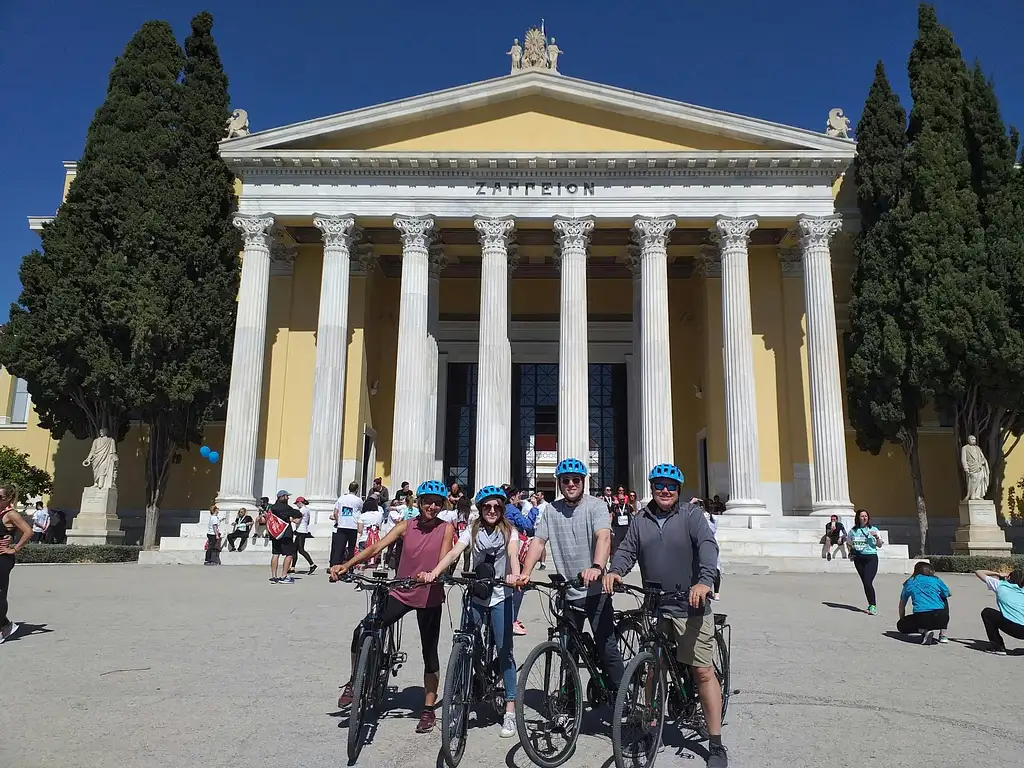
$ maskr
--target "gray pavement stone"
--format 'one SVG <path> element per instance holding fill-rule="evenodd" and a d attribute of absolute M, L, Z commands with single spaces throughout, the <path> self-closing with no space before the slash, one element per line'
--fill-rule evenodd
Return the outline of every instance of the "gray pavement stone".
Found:
<path fill-rule="evenodd" d="M 336 709 L 338 686 L 347 674 L 350 632 L 365 610 L 364 597 L 346 585 L 330 585 L 322 572 L 290 586 L 268 584 L 268 569 L 104 565 L 55 567 L 17 566 L 11 579 L 11 613 L 29 629 L 0 648 L 0 766 L 16 768 L 180 768 L 184 766 L 345 766 L 346 732 Z M 950 645 L 924 647 L 892 637 L 901 576 L 879 576 L 880 614 L 874 618 L 843 606 L 862 607 L 861 587 L 852 569 L 848 576 L 783 574 L 726 577 L 718 610 L 730 614 L 734 694 L 724 735 L 732 765 L 841 768 L 981 765 L 998 768 L 1018 765 L 1024 742 L 1019 714 L 1024 704 L 1024 656 L 994 657 L 979 651 L 984 634 L 977 613 L 993 601 L 974 577 L 947 576 L 953 594 Z M 418 768 L 435 763 L 440 735 L 413 733 L 423 680 L 415 621 L 406 621 L 404 643 L 411 659 L 397 680 L 399 694 L 358 764 L 372 768 Z M 463 766 L 529 766 L 514 740 L 499 739 L 496 725 L 472 730 Z M 608 727 L 582 737 L 569 766 L 612 766 Z M 532 592 L 522 611 L 530 633 L 517 641 L 517 662 L 546 634 L 540 599 Z M 679 737 L 670 731 L 657 765 L 703 766 L 701 746 L 681 750 Z M 452 638 L 446 613 L 441 652 L 443 670 Z"/>

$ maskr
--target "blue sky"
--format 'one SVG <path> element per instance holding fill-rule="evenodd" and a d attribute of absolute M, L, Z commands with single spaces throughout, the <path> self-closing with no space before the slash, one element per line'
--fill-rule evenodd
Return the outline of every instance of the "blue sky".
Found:
<path fill-rule="evenodd" d="M 910 107 L 905 63 L 915 34 L 917 3 L 913 0 L 799 0 L 648 1 L 576 0 L 503 2 L 298 0 L 209 0 L 205 3 L 162 0 L 0 0 L 0 146 L 4 152 L 0 197 L 0 321 L 20 291 L 17 272 L 21 257 L 38 244 L 38 236 L 27 229 L 27 215 L 52 215 L 60 201 L 64 160 L 78 158 L 93 111 L 102 103 L 112 62 L 139 25 L 147 19 L 168 19 L 183 41 L 191 15 L 206 8 L 216 16 L 215 34 L 229 79 L 233 105 L 247 109 L 253 131 L 506 74 L 511 40 L 542 19 L 563 50 L 559 68 L 568 75 L 715 108 L 822 131 L 829 108 L 841 106 L 856 123 L 878 58 L 882 59 L 905 106 Z M 1024 7 L 1020 0 L 938 0 L 939 18 L 951 29 L 969 61 L 977 56 L 996 84 L 1005 120 L 1024 128 L 1024 48 L 1020 44 Z"/>

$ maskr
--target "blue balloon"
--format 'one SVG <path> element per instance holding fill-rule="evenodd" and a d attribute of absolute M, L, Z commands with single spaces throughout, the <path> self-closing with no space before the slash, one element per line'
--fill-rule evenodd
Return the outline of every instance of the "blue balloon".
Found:
<path fill-rule="evenodd" d="M 200 449 L 200 454 L 203 458 L 207 458 L 211 455 L 211 450 L 208 446 L 204 445 Z"/>
<path fill-rule="evenodd" d="M 211 451 L 208 456 L 209 460 L 212 464 L 216 464 L 220 458 L 220 454 L 215 451 Z"/>

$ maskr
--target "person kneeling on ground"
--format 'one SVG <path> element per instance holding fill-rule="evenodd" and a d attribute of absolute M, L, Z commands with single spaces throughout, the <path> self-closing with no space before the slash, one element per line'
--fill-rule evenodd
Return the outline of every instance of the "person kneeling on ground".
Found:
<path fill-rule="evenodd" d="M 707 763 L 710 768 L 728 768 L 728 756 L 721 737 L 723 703 L 721 686 L 715 673 L 713 656 L 714 618 L 709 599 L 713 588 L 719 549 L 701 508 L 692 503 L 681 502 L 679 495 L 684 478 L 680 468 L 670 464 L 659 464 L 652 469 L 649 476 L 652 499 L 644 510 L 636 516 L 612 560 L 608 573 L 604 578 L 604 588 L 609 594 L 639 560 L 642 581 L 659 583 L 665 591 L 688 592 L 688 600 L 665 598 L 661 604 L 662 630 L 675 638 L 678 662 L 692 667 L 710 738 Z"/>
<path fill-rule="evenodd" d="M 981 616 L 990 644 L 989 652 L 998 655 L 1008 655 L 1001 632 L 1020 640 L 1024 640 L 1024 570 L 1018 569 L 1006 575 L 997 572 L 982 570 L 976 571 L 976 576 L 983 581 L 995 595 L 998 608 L 987 607 L 982 610 Z"/>
<path fill-rule="evenodd" d="M 903 634 L 922 634 L 922 644 L 926 645 L 936 642 L 947 643 L 946 631 L 950 620 L 948 602 L 951 593 L 947 585 L 935 575 L 933 567 L 928 562 L 917 562 L 913 575 L 904 583 L 899 604 L 899 620 L 897 624 L 897 631 Z M 908 601 L 912 604 L 913 613 L 907 616 L 906 609 Z"/>
<path fill-rule="evenodd" d="M 330 577 L 334 582 L 364 561 L 374 558 L 394 542 L 403 541 L 403 552 L 396 575 L 396 579 L 413 579 L 420 573 L 433 571 L 451 549 L 454 527 L 437 517 L 447 498 L 447 488 L 442 482 L 431 480 L 421 484 L 416 493 L 419 507 L 417 516 L 397 523 L 386 536 L 342 564 L 331 566 Z M 392 589 L 377 620 L 382 630 L 393 625 L 408 613 L 415 611 L 419 628 L 424 666 L 425 701 L 416 729 L 416 733 L 429 733 L 436 723 L 435 709 L 439 682 L 439 666 L 438 645 L 441 627 L 444 592 L 440 584 L 424 584 L 405 589 Z M 352 674 L 337 701 L 341 709 L 353 704 L 352 678 L 356 665 L 363 626 L 361 622 L 353 632 L 351 651 Z"/>

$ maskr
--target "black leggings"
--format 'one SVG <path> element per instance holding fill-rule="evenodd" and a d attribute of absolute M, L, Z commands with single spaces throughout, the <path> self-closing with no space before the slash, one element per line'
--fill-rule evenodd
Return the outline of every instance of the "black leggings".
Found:
<path fill-rule="evenodd" d="M 379 617 L 381 628 L 391 627 L 412 610 L 416 612 L 420 635 L 425 674 L 437 674 L 439 670 L 438 646 L 442 617 L 442 606 L 423 608 L 416 608 L 407 605 L 390 594 Z M 354 656 L 357 652 L 362 632 L 362 621 L 353 632 L 351 651 Z"/>
<path fill-rule="evenodd" d="M 937 630 L 947 630 L 949 622 L 949 614 L 948 609 L 937 609 L 929 611 L 915 612 L 898 621 L 897 626 L 897 631 L 904 634 L 920 633 Z"/>
<path fill-rule="evenodd" d="M 0 628 L 6 627 L 9 622 L 8 613 L 8 595 L 11 571 L 15 565 L 15 557 L 12 555 L 0 555 Z"/>
<path fill-rule="evenodd" d="M 295 560 L 297 561 L 299 555 L 305 558 L 309 566 L 312 567 L 314 563 L 310 555 L 306 552 L 305 545 L 306 539 L 310 537 L 311 534 L 307 533 L 302 533 L 296 532 L 295 536 L 297 549 L 297 553 Z"/>
<path fill-rule="evenodd" d="M 214 534 L 207 534 L 207 545 L 204 563 L 215 563 L 217 559 L 218 548 L 217 547 L 218 537 Z"/>
<path fill-rule="evenodd" d="M 989 641 L 995 649 L 1005 650 L 1005 644 L 1000 632 L 1001 631 L 1018 640 L 1024 640 L 1024 626 L 1007 619 L 997 608 L 987 607 L 981 611 L 981 616 Z"/>
<path fill-rule="evenodd" d="M 870 607 L 876 605 L 876 594 L 873 585 L 873 580 L 877 574 L 878 566 L 878 556 L 874 554 L 870 555 L 862 555 L 858 554 L 853 557 L 853 562 L 862 582 L 866 598 Z"/>

